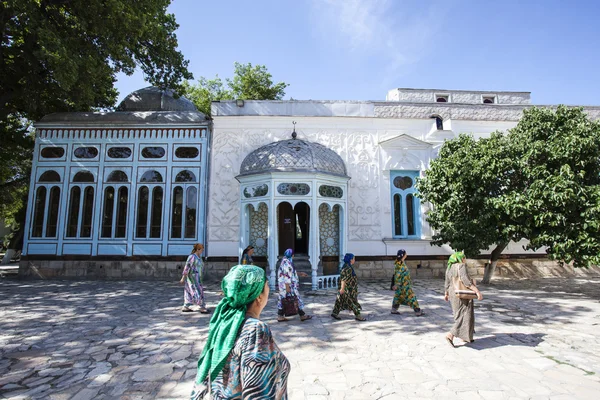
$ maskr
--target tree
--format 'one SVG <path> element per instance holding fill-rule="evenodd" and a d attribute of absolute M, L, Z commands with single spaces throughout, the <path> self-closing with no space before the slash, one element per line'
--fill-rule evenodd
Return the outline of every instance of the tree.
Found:
<path fill-rule="evenodd" d="M 285 89 L 289 84 L 282 82 L 274 84 L 272 80 L 272 76 L 264 65 L 241 64 L 235 61 L 233 79 L 226 79 L 227 88 L 218 75 L 211 80 L 201 77 L 194 86 L 185 81 L 184 88 L 184 95 L 196 104 L 197 108 L 206 115 L 210 116 L 210 106 L 212 101 L 240 99 L 245 100 L 281 100 L 285 94 Z"/>
<path fill-rule="evenodd" d="M 520 231 L 514 228 L 519 224 L 506 210 L 507 198 L 520 186 L 520 180 L 515 171 L 515 162 L 506 135 L 499 133 L 493 133 L 490 138 L 476 140 L 470 135 L 462 134 L 456 139 L 445 142 L 440 150 L 438 158 L 432 161 L 430 168 L 423 179 L 419 179 L 417 186 L 420 198 L 433 206 L 427 216 L 428 223 L 436 232 L 432 239 L 432 245 L 448 244 L 453 248 L 465 251 L 467 256 L 474 256 L 480 254 L 481 249 L 493 248 L 490 261 L 486 266 L 484 281 L 489 282 L 501 253 L 511 240 L 521 240 Z"/>
<path fill-rule="evenodd" d="M 118 94 L 114 86 L 117 73 L 132 74 L 137 66 L 141 68 L 149 82 L 156 86 L 182 91 L 181 81 L 194 77 L 187 69 L 188 62 L 177 49 L 175 16 L 166 12 L 171 0 L 139 0 L 134 2 L 115 0 L 98 1 L 64 0 L 3 0 L 0 15 L 0 192 L 4 195 L 6 190 L 18 190 L 10 196 L 16 198 L 28 179 L 14 162 L 17 155 L 19 160 L 31 160 L 32 143 L 26 124 L 50 113 L 68 111 L 86 111 L 114 106 Z"/>
<path fill-rule="evenodd" d="M 522 223 L 522 233 L 529 241 L 527 248 L 534 249 L 545 247 L 550 258 L 568 263 L 572 261 L 575 267 L 586 267 L 590 265 L 600 265 L 600 123 L 589 119 L 583 108 L 570 108 L 560 105 L 556 110 L 537 108 L 526 110 L 522 119 L 510 133 L 511 144 L 519 156 L 517 167 L 524 181 L 524 190 L 514 193 L 510 203 L 509 212 Z"/>
<path fill-rule="evenodd" d="M 484 249 L 494 246 L 484 274 L 484 283 L 489 283 L 499 256 L 510 241 L 528 240 L 527 250 L 545 247 L 549 258 L 568 263 L 572 261 L 576 267 L 600 264 L 600 125 L 590 120 L 582 109 L 559 106 L 556 110 L 533 108 L 525 111 L 517 126 L 507 134 L 495 133 L 488 139 L 475 140 L 469 135 L 461 135 L 456 139 L 446 142 L 424 178 L 417 183 L 422 200 L 432 203 L 433 208 L 427 216 L 431 226 L 436 231 L 431 244 L 438 245 L 447 243 L 453 248 L 464 249 L 467 255 L 474 256 Z"/>

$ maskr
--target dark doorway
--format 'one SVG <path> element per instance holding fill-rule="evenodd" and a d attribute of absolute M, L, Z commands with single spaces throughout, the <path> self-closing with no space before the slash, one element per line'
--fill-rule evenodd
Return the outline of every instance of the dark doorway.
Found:
<path fill-rule="evenodd" d="M 309 234 L 310 208 L 306 203 L 298 203 L 294 209 L 290 203 L 281 203 L 278 207 L 278 221 L 279 243 L 279 255 L 283 255 L 286 249 L 291 248 L 295 254 L 308 254 Z"/>

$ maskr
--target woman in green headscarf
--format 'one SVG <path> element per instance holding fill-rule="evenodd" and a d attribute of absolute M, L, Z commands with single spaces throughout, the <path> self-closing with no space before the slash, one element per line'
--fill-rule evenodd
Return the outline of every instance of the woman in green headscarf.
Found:
<path fill-rule="evenodd" d="M 475 285 L 474 281 L 469 276 L 466 264 L 466 255 L 462 252 L 456 252 L 450 256 L 445 277 L 445 290 L 444 301 L 450 301 L 453 312 L 454 320 L 454 325 L 450 331 L 446 336 L 446 341 L 454 348 L 454 338 L 457 337 L 461 339 L 465 342 L 473 342 L 474 326 L 474 307 L 473 300 L 460 299 L 456 296 L 454 286 L 454 280 L 460 279 L 465 287 L 476 292 L 479 300 L 483 298 L 481 293 Z"/>
<path fill-rule="evenodd" d="M 210 399 L 271 399 L 276 400 L 287 399 L 287 380 L 290 368 L 290 364 L 273 340 L 269 327 L 258 319 L 268 300 L 269 289 L 264 270 L 260 267 L 249 265 L 237 265 L 232 268 L 222 281 L 223 298 L 216 308 L 210 322 L 208 338 L 198 364 L 198 370 L 194 388 L 191 397 L 194 400 L 202 399 L 210 394 Z"/>

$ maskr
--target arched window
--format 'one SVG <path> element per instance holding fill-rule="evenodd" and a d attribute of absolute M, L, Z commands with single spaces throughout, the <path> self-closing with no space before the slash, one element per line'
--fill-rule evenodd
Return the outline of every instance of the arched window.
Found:
<path fill-rule="evenodd" d="M 81 191 L 80 186 L 76 186 L 71 189 L 69 206 L 68 211 L 67 229 L 66 236 L 69 237 L 76 237 L 78 228 Z"/>
<path fill-rule="evenodd" d="M 154 186 L 152 189 L 147 186 L 141 186 L 138 191 L 138 204 L 136 226 L 136 238 L 161 238 L 162 226 L 163 192 L 163 188 L 159 186 Z"/>
<path fill-rule="evenodd" d="M 188 184 L 186 185 L 179 185 L 174 187 L 173 191 L 171 213 L 171 239 L 180 239 L 182 238 L 191 239 L 196 238 L 197 206 L 198 208 L 198 185 L 194 184 Z"/>
<path fill-rule="evenodd" d="M 121 186 L 116 189 L 110 185 L 104 192 L 104 207 L 102 217 L 102 221 L 101 238 L 126 238 L 128 196 L 128 188 L 125 186 Z M 114 211 L 116 207 L 116 215 Z"/>
<path fill-rule="evenodd" d="M 416 239 L 420 237 L 420 204 L 419 200 L 416 196 L 415 180 L 419 175 L 419 171 L 392 171 L 391 178 L 392 208 L 392 231 L 394 238 L 405 238 Z"/>
<path fill-rule="evenodd" d="M 36 199 L 34 205 L 34 210 L 32 228 L 32 237 L 42 237 L 45 209 L 47 188 L 42 186 L 37 189 L 36 194 Z"/>
<path fill-rule="evenodd" d="M 56 171 L 50 170 L 43 173 L 42 173 L 38 181 L 46 183 L 47 182 L 60 182 L 60 176 Z"/>
<path fill-rule="evenodd" d="M 158 183 L 163 182 L 163 178 L 161 174 L 158 172 L 154 170 L 150 170 L 145 172 L 142 176 L 140 180 L 140 182 L 145 183 Z"/>
<path fill-rule="evenodd" d="M 87 171 L 78 171 L 73 178 L 73 182 L 78 182 L 83 183 L 94 182 L 94 176 L 91 172 Z"/>
<path fill-rule="evenodd" d="M 196 182 L 196 177 L 194 173 L 188 170 L 185 170 L 180 172 L 176 175 L 175 182 Z"/>
<path fill-rule="evenodd" d="M 194 187 L 187 187 L 186 203 L 186 207 L 185 230 L 185 238 L 196 238 L 196 229 L 197 207 L 197 189 Z"/>
<path fill-rule="evenodd" d="M 48 217 L 46 225 L 46 237 L 57 237 L 57 232 L 58 218 L 60 202 L 60 188 L 57 186 L 53 186 L 50 190 L 50 194 L 48 204 Z"/>
<path fill-rule="evenodd" d="M 68 206 L 67 215 L 66 238 L 92 238 L 93 213 L 95 198 L 95 190 L 93 186 L 87 185 L 75 185 L 71 187 Z"/>
<path fill-rule="evenodd" d="M 436 125 L 436 129 L 439 130 L 443 130 L 444 128 L 443 119 L 441 116 L 437 115 L 432 115 L 431 118 L 435 119 Z"/>
<path fill-rule="evenodd" d="M 107 178 L 107 182 L 128 182 L 128 177 L 126 173 L 117 169 L 109 174 Z"/>

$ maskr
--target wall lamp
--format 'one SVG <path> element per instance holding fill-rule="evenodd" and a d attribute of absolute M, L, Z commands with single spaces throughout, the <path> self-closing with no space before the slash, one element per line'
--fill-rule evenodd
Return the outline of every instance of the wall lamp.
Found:
<path fill-rule="evenodd" d="M 236 101 L 236 105 L 239 107 L 243 107 L 244 105 L 244 100 L 240 99 L 237 99 Z"/>

